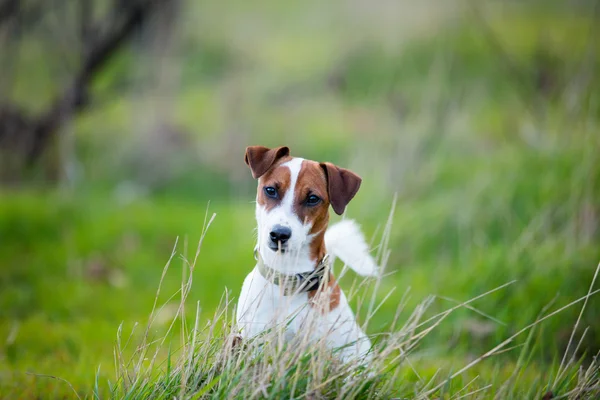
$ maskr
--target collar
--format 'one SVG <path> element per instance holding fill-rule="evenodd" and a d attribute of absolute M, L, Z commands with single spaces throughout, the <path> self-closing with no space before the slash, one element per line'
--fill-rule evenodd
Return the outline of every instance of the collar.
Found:
<path fill-rule="evenodd" d="M 322 281 L 329 279 L 330 273 L 330 258 L 328 254 L 324 256 L 313 271 L 303 273 L 291 274 L 284 274 L 266 265 L 262 259 L 259 252 L 255 250 L 255 256 L 259 273 L 267 280 L 275 285 L 283 287 L 283 294 L 287 296 L 299 293 L 314 291 L 318 289 Z"/>

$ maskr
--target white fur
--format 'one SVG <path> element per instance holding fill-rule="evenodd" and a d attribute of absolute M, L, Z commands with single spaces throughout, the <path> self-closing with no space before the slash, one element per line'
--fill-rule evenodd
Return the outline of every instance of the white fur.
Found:
<path fill-rule="evenodd" d="M 344 220 L 329 227 L 325 234 L 325 242 L 327 250 L 330 255 L 340 259 L 357 273 L 362 276 L 370 276 L 374 277 L 379 275 L 379 269 L 374 259 L 369 253 L 369 249 L 364 237 L 357 223 L 352 220 Z"/>
<path fill-rule="evenodd" d="M 358 325 L 353 312 L 343 292 L 340 293 L 340 300 L 337 307 L 324 313 L 310 306 L 307 292 L 284 297 L 280 287 L 266 280 L 255 267 L 245 279 L 238 303 L 236 319 L 238 328 L 243 338 L 252 338 L 271 328 L 284 326 L 284 339 L 288 341 L 301 334 L 314 341 L 323 340 L 332 349 L 342 348 L 339 353 L 343 361 L 350 361 L 367 355 L 371 347 L 371 342 Z M 258 250 L 266 265 L 283 273 L 290 274 L 312 271 L 317 261 L 310 258 L 310 246 L 313 236 L 309 234 L 313 223 L 301 221 L 293 211 L 293 201 L 297 179 L 304 159 L 294 158 L 283 165 L 290 169 L 291 183 L 279 206 L 269 211 L 257 203 L 256 216 L 258 227 Z M 352 221 L 344 221 L 333 226 L 325 233 L 326 247 L 332 256 L 338 257 L 358 273 L 364 276 L 377 275 L 377 266 L 368 252 L 368 247 L 357 224 Z M 283 253 L 273 251 L 268 247 L 269 233 L 276 224 L 291 227 L 292 235 L 287 244 L 287 251 Z"/>
<path fill-rule="evenodd" d="M 283 339 L 288 342 L 301 335 L 313 342 L 324 340 L 329 349 L 340 349 L 340 357 L 343 361 L 348 362 L 365 357 L 371 348 L 371 342 L 355 321 L 355 317 L 343 292 L 340 295 L 339 305 L 334 309 L 324 314 L 310 306 L 307 292 L 284 297 L 279 287 L 268 281 L 254 268 L 244 281 L 236 312 L 237 326 L 243 339 L 252 338 L 267 330 L 278 327 L 283 329 Z"/>
<path fill-rule="evenodd" d="M 257 203 L 256 212 L 256 217 L 258 225 L 258 249 L 265 263 L 271 267 L 284 273 L 290 274 L 306 272 L 314 268 L 315 260 L 311 260 L 309 245 L 312 237 L 309 233 L 312 226 L 311 222 L 304 223 L 293 211 L 293 203 L 296 184 L 303 160 L 302 158 L 294 158 L 281 166 L 290 168 L 291 181 L 290 186 L 284 195 L 280 205 L 269 211 Z M 286 253 L 275 252 L 268 248 L 269 234 L 275 225 L 282 225 L 290 228 L 292 232 L 291 238 L 287 241 Z"/>

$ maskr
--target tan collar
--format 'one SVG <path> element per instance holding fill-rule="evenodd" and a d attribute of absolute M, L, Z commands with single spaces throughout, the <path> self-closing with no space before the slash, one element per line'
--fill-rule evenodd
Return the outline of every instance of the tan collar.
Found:
<path fill-rule="evenodd" d="M 328 280 L 330 275 L 330 265 L 329 256 L 327 253 L 317 265 L 315 270 L 303 273 L 292 274 L 292 275 L 282 273 L 266 265 L 262 259 L 259 252 L 255 251 L 255 256 L 257 263 L 258 270 L 264 278 L 275 285 L 283 287 L 283 294 L 287 296 L 295 294 L 317 290 L 323 280 Z"/>

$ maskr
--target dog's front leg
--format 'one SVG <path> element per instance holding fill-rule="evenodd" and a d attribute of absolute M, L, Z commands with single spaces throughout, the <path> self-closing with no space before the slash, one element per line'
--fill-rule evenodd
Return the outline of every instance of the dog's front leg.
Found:
<path fill-rule="evenodd" d="M 356 322 L 353 314 L 349 308 L 342 308 L 323 316 L 324 322 L 320 333 L 324 336 L 329 348 L 334 351 L 341 361 L 345 363 L 351 363 L 368 364 L 371 356 L 370 352 L 372 345 L 369 339 Z"/>

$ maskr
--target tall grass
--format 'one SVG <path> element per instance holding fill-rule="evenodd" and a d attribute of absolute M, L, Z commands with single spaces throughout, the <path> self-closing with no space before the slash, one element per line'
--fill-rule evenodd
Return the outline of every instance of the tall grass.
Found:
<path fill-rule="evenodd" d="M 436 298 L 431 296 L 423 300 L 403 322 L 398 318 L 405 305 L 403 300 L 398 306 L 389 331 L 372 335 L 373 346 L 367 358 L 341 363 L 336 353 L 341 349 L 328 349 L 325 338 L 315 340 L 310 338 L 311 326 L 319 321 L 308 321 L 304 329 L 290 341 L 285 339 L 286 326 L 294 317 L 251 340 L 242 340 L 236 329 L 234 300 L 226 290 L 217 311 L 206 324 L 202 325 L 200 305 L 196 304 L 193 328 L 186 325 L 184 313 L 203 241 L 216 215 L 207 216 L 194 259 L 185 259 L 181 289 L 169 299 L 180 295 L 179 306 L 165 335 L 154 339 L 151 332 L 157 316 L 164 305 L 157 309 L 162 279 L 144 332 L 131 357 L 126 356 L 126 350 L 132 344 L 133 332 L 125 339 L 121 325 L 118 330 L 115 351 L 116 380 L 109 383 L 110 397 L 117 399 L 300 398 L 315 399 L 320 398 L 359 399 L 382 398 L 502 398 L 564 398 L 591 399 L 600 397 L 600 370 L 597 355 L 587 365 L 575 358 L 584 335 L 577 342 L 575 335 L 581 319 L 575 324 L 569 345 L 560 363 L 556 362 L 545 371 L 543 376 L 525 379 L 533 348 L 537 345 L 535 331 L 548 319 L 583 302 L 582 314 L 589 298 L 599 292 L 594 286 L 600 267 L 599 263 L 587 294 L 579 299 L 550 311 L 551 305 L 534 321 L 462 367 L 449 368 L 441 363 L 437 369 L 423 368 L 420 362 L 421 341 L 458 309 L 465 308 L 481 313 L 474 305 L 477 300 L 504 289 L 516 281 L 508 282 L 434 315 L 429 315 L 428 308 Z M 361 304 L 366 304 L 369 312 L 361 318 L 364 322 L 363 328 L 368 329 L 370 320 L 380 305 L 376 299 L 388 299 L 387 295 L 377 296 L 379 284 L 386 274 L 382 273 L 378 279 L 366 285 L 358 281 L 347 293 Z M 387 248 L 392 218 L 388 218 L 377 256 L 383 267 L 390 252 Z M 493 358 L 508 351 L 519 351 L 518 362 L 508 371 L 502 371 L 502 360 Z M 489 376 L 478 376 L 473 371 L 473 366 L 486 362 L 495 363 L 494 373 Z M 178 350 L 164 345 L 173 340 L 172 328 L 180 321 L 181 325 L 181 344 Z M 515 338 L 528 334 L 525 344 L 514 346 Z M 163 270 L 164 277 L 176 254 L 175 248 Z M 102 397 L 97 378 L 94 394 L 96 398 Z"/>

